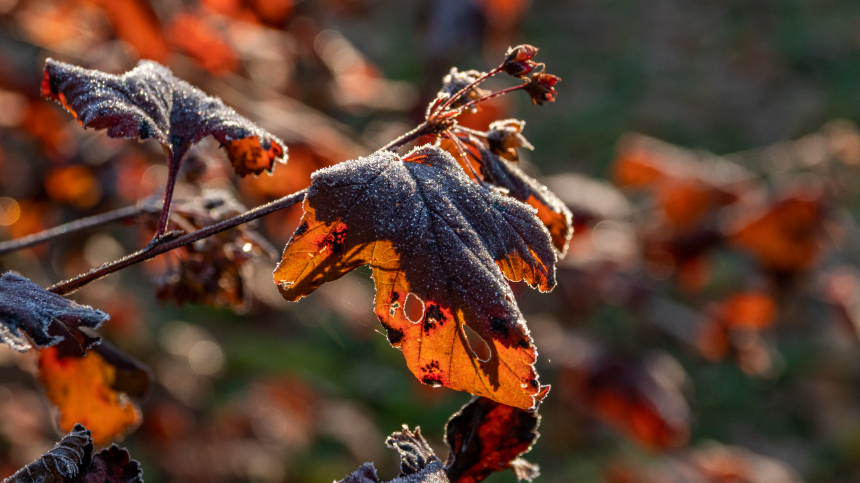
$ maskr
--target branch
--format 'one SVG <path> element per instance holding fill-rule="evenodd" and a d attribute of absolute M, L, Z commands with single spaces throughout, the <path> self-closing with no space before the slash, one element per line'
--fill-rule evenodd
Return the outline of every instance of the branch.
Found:
<path fill-rule="evenodd" d="M 395 153 L 397 149 L 411 141 L 420 137 L 426 134 L 430 134 L 436 131 L 433 125 L 425 121 L 415 128 L 392 141 L 387 145 L 379 150 L 383 151 L 387 150 Z"/>
<path fill-rule="evenodd" d="M 0 256 L 9 253 L 41 244 L 50 242 L 62 237 L 113 223 L 126 221 L 147 214 L 153 214 L 151 209 L 140 205 L 136 205 L 97 215 L 76 220 L 41 232 L 16 239 L 0 243 Z"/>
<path fill-rule="evenodd" d="M 115 261 L 107 263 L 71 279 L 55 284 L 47 289 L 62 296 L 78 290 L 89 283 L 100 279 L 107 275 L 135 264 L 154 258 L 159 255 L 227 230 L 303 201 L 307 192 L 306 188 L 295 193 L 250 210 L 244 213 L 193 232 L 171 239 L 163 240 Z"/>

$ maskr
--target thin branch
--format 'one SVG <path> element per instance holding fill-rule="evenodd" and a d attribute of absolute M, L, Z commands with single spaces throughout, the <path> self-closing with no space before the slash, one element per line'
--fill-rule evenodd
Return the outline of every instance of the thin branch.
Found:
<path fill-rule="evenodd" d="M 381 151 L 387 150 L 395 153 L 397 149 L 411 141 L 424 135 L 434 132 L 433 126 L 427 122 L 423 122 L 422 124 L 392 141 L 380 150 Z"/>
<path fill-rule="evenodd" d="M 151 209 L 141 205 L 137 205 L 123 208 L 109 212 L 80 219 L 34 234 L 13 240 L 0 243 L 0 255 L 2 255 L 41 244 L 51 242 L 62 237 L 117 222 L 122 222 L 133 219 L 145 214 L 150 215 L 154 213 Z"/>
<path fill-rule="evenodd" d="M 307 192 L 306 188 L 295 193 L 250 210 L 244 213 L 193 232 L 171 239 L 164 240 L 153 245 L 149 245 L 143 249 L 112 262 L 103 265 L 71 279 L 58 283 L 47 289 L 60 295 L 66 295 L 75 291 L 92 282 L 100 279 L 109 274 L 155 257 L 159 255 L 227 230 L 303 201 Z"/>
<path fill-rule="evenodd" d="M 508 93 L 513 91 L 522 89 L 530 83 L 527 82 L 519 85 L 506 88 L 492 93 L 488 95 L 471 101 L 462 106 L 458 107 L 457 111 L 461 112 L 478 103 L 483 102 L 492 98 L 500 96 Z"/>

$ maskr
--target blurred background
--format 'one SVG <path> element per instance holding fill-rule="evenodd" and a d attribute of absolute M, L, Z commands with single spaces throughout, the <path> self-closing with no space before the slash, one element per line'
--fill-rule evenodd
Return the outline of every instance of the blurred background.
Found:
<path fill-rule="evenodd" d="M 520 118 L 535 150 L 521 153 L 521 166 L 553 189 L 572 209 L 577 232 L 558 270 L 559 287 L 549 295 L 514 286 L 538 349 L 541 381 L 554 386 L 541 408 L 541 437 L 526 458 L 540 465 L 544 482 L 677 483 L 860 481 L 860 238 L 858 185 L 860 164 L 860 3 L 849 1 L 444 0 L 417 2 L 386 0 L 0 0 L 0 238 L 11 239 L 158 196 L 168 172 L 158 143 L 110 139 L 102 132 L 85 131 L 57 105 L 40 99 L 41 70 L 47 57 L 113 73 L 126 72 L 141 59 L 154 59 L 286 141 L 291 159 L 271 175 L 237 179 L 216 142 L 201 142 L 186 161 L 176 199 L 214 193 L 251 207 L 307 187 L 312 171 L 377 149 L 418 124 L 449 68 L 488 70 L 500 62 L 508 46 L 526 42 L 541 47 L 537 59 L 561 79 L 557 103 L 532 107 L 525 95 L 502 96 L 462 122 L 483 130 L 495 119 Z M 111 314 L 100 335 L 150 366 L 155 382 L 139 404 L 143 422 L 121 442 L 143 466 L 146 482 L 326 482 L 342 478 L 366 461 L 374 461 L 384 481 L 398 475 L 398 460 L 383 439 L 402 424 L 418 425 L 441 457 L 447 454 L 442 438 L 444 423 L 471 396 L 418 383 L 382 334 L 373 312 L 370 270 L 360 269 L 294 305 L 281 300 L 270 273 L 302 214 L 295 206 L 212 244 L 178 251 L 91 284 L 72 297 Z M 52 446 L 59 435 L 35 374 L 36 356 L 0 349 L 0 477 L 8 476 Z M 136 250 L 149 240 L 153 221 L 116 225 L 1 257 L 0 264 L 46 286 Z M 509 471 L 488 478 L 495 483 L 516 481 Z M 493 79 L 486 86 L 498 88 L 512 83 Z"/>

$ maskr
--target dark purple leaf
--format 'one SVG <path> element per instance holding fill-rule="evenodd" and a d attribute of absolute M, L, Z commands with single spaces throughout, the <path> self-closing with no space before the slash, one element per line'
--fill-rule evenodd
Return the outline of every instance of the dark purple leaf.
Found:
<path fill-rule="evenodd" d="M 110 315 L 87 306 L 83 306 L 46 290 L 22 276 L 10 271 L 3 274 L 0 278 L 0 339 L 14 349 L 23 352 L 32 348 L 31 341 L 38 347 L 42 348 L 55 345 L 65 340 L 75 343 L 80 343 L 84 350 L 92 346 L 98 339 L 84 334 L 77 328 L 84 327 L 95 329 L 108 319 Z"/>

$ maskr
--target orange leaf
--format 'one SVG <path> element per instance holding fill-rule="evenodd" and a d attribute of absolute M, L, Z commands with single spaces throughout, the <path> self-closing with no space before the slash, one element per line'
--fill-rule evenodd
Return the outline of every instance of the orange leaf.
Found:
<path fill-rule="evenodd" d="M 92 349 L 84 357 L 61 357 L 58 347 L 50 347 L 40 351 L 39 362 L 39 374 L 48 398 L 59 410 L 59 427 L 64 431 L 71 431 L 77 422 L 83 424 L 92 431 L 92 435 L 96 444 L 104 444 L 127 432 L 130 428 L 140 423 L 141 419 L 140 410 L 128 400 L 126 395 L 117 391 L 119 369 Z"/>
<path fill-rule="evenodd" d="M 533 364 L 537 355 L 506 279 L 523 280 L 545 291 L 555 287 L 555 256 L 548 233 L 528 206 L 474 184 L 448 154 L 438 148 L 426 145 L 402 159 L 386 151 L 315 172 L 304 206 L 305 216 L 286 249 L 273 277 L 285 299 L 295 301 L 311 293 L 324 282 L 336 279 L 363 264 L 371 265 L 376 287 L 376 315 L 387 329 L 389 342 L 402 350 L 410 369 L 421 382 L 467 391 L 513 406 L 531 410 L 549 389 L 540 385 Z M 490 357 L 483 361 L 467 341 L 466 324 L 489 346 Z M 406 307 L 418 304 L 415 315 Z"/>

